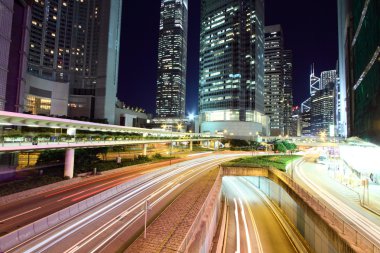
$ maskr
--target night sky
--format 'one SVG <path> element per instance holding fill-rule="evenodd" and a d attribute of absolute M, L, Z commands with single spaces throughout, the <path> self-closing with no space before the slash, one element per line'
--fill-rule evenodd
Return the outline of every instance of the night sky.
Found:
<path fill-rule="evenodd" d="M 294 66 L 293 85 L 294 105 L 298 105 L 309 96 L 309 83 L 310 67 L 313 62 L 315 63 L 315 70 L 318 75 L 321 71 L 335 69 L 338 56 L 337 41 L 337 11 L 336 0 L 301 1 L 266 0 L 265 5 L 266 12 L 265 25 L 281 24 L 284 32 L 285 48 L 293 50 L 293 62 Z M 123 0 L 123 15 L 121 37 L 121 44 L 118 98 L 131 106 L 145 108 L 147 112 L 154 113 L 155 109 L 155 103 L 157 72 L 157 57 L 159 22 L 160 0 L 146 1 Z M 189 15 L 187 93 L 186 109 L 187 113 L 197 113 L 198 86 L 199 72 L 199 44 L 200 22 L 200 0 L 189 0 Z"/>

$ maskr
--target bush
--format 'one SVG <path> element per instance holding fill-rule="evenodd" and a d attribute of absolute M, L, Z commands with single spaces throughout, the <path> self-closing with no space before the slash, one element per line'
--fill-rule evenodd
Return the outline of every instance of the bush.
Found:
<path fill-rule="evenodd" d="M 159 153 L 155 153 L 152 157 L 155 159 L 161 159 L 162 157 L 163 156 Z"/>

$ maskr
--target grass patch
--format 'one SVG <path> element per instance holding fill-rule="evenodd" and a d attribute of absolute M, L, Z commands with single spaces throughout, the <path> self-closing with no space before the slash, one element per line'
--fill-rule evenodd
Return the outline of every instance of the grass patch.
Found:
<path fill-rule="evenodd" d="M 302 156 L 294 155 L 274 155 L 272 156 L 259 156 L 240 158 L 223 164 L 224 167 L 273 167 L 278 169 L 282 171 L 286 171 L 286 165 L 290 163 L 292 161 L 301 157 Z"/>

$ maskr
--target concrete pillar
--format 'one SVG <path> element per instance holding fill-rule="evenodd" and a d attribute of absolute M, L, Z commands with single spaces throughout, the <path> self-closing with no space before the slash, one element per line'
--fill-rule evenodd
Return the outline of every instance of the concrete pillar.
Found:
<path fill-rule="evenodd" d="M 147 150 L 148 144 L 143 144 L 143 156 L 147 156 Z"/>
<path fill-rule="evenodd" d="M 64 177 L 66 177 L 73 178 L 74 174 L 74 165 L 75 153 L 75 149 L 71 148 L 67 149 L 66 150 L 65 160 L 64 173 Z"/>
<path fill-rule="evenodd" d="M 190 145 L 189 143 L 190 147 L 190 151 L 193 151 L 193 141 L 190 141 Z"/>

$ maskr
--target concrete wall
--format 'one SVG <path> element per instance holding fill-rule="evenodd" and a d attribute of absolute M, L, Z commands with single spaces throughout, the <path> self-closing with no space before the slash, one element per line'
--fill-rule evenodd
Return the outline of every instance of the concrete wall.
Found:
<path fill-rule="evenodd" d="M 247 176 L 260 177 L 251 179 L 254 184 L 269 197 L 269 199 L 283 210 L 288 220 L 293 224 L 315 252 L 322 253 L 331 253 L 340 252 L 344 253 L 357 252 L 371 252 L 376 253 L 380 252 L 376 247 L 372 245 L 361 235 L 330 210 L 324 205 L 290 179 L 286 174 L 276 169 L 266 169 L 269 175 L 262 177 L 265 173 L 262 168 L 237 168 L 225 167 L 223 170 L 223 175 Z"/>

